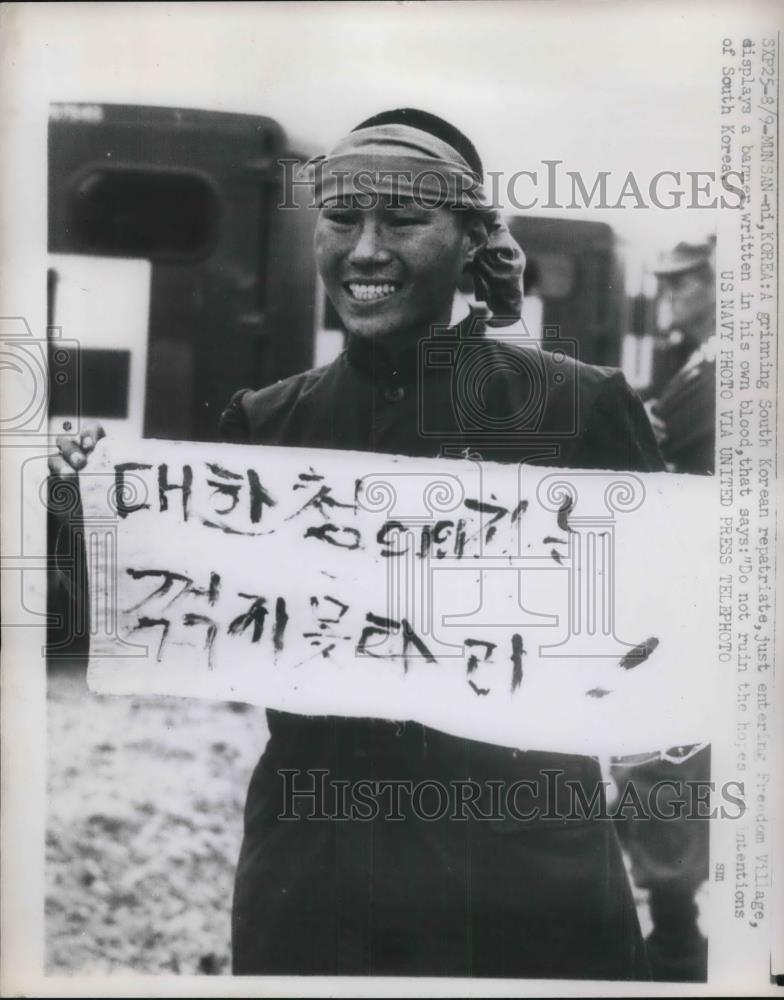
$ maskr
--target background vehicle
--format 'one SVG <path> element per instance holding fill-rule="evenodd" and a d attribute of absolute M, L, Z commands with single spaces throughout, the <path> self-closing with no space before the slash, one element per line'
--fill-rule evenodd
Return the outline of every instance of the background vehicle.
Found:
<path fill-rule="evenodd" d="M 306 368 L 312 363 L 316 276 L 308 252 L 314 212 L 278 210 L 280 179 L 277 158 L 291 153 L 280 125 L 265 117 L 180 109 L 107 105 L 54 105 L 49 127 L 49 322 L 80 347 L 64 366 L 71 378 L 52 383 L 50 418 L 110 418 L 138 435 L 209 440 L 216 435 L 218 414 L 237 387 L 263 385 Z M 114 399 L 98 388 L 109 381 Z M 89 300 L 102 302 L 100 309 L 84 307 Z M 137 318 L 135 325 L 126 321 L 129 309 Z M 138 307 L 148 303 L 147 316 Z"/>
<path fill-rule="evenodd" d="M 205 440 L 216 438 L 218 415 L 236 388 L 262 386 L 335 357 L 342 345 L 341 327 L 322 290 L 311 257 L 314 210 L 281 208 L 284 178 L 279 159 L 303 159 L 314 151 L 292 145 L 278 121 L 261 116 L 186 109 L 98 104 L 52 104 L 49 131 L 49 325 L 60 330 L 50 349 L 52 429 L 59 433 L 66 420 L 74 430 L 80 420 L 100 419 L 114 434 Z M 545 326 L 579 342 L 579 357 L 588 363 L 623 365 L 634 386 L 641 390 L 653 379 L 652 308 L 626 300 L 622 265 L 612 227 L 591 221 L 524 216 L 510 219 L 511 230 L 526 251 L 526 321 L 537 339 Z M 623 336 L 636 326 L 636 336 L 624 345 Z M 300 187 L 294 197 L 308 197 Z"/>
<path fill-rule="evenodd" d="M 526 252 L 527 261 L 524 284 L 526 295 L 538 297 L 542 303 L 542 327 L 558 327 L 561 336 L 576 340 L 580 344 L 579 360 L 594 364 L 618 365 L 620 355 L 619 334 L 623 301 L 623 276 L 617 252 L 615 236 L 610 226 L 603 223 L 519 215 L 510 220 L 510 231 Z"/>

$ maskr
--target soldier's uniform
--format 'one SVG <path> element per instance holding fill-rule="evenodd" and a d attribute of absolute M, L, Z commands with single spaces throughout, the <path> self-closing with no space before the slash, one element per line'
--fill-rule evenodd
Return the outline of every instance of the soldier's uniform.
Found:
<path fill-rule="evenodd" d="M 705 818 L 663 820 L 653 817 L 641 822 L 631 821 L 623 825 L 624 840 L 631 856 L 633 881 L 648 891 L 653 930 L 647 941 L 653 979 L 675 981 L 705 981 L 707 976 L 707 942 L 698 929 L 695 895 L 708 876 L 709 826 Z M 705 475 L 714 471 L 716 381 L 715 338 L 715 310 L 709 307 L 694 329 L 684 332 L 692 342 L 693 351 L 663 390 L 651 411 L 665 424 L 665 436 L 659 446 L 671 472 Z M 616 776 L 620 785 L 632 780 L 643 798 L 658 781 L 676 781 L 685 791 L 687 782 L 710 780 L 710 747 L 705 747 L 680 765 L 661 761 L 630 769 L 619 768 Z M 662 279 L 707 268 L 706 280 L 712 280 L 712 245 L 682 243 L 663 256 L 654 272 Z"/>
<path fill-rule="evenodd" d="M 712 309 L 702 320 L 698 331 L 688 331 L 689 338 L 693 340 L 693 350 L 685 363 L 664 388 L 653 407 L 653 413 L 665 424 L 666 434 L 660 445 L 663 457 L 672 471 L 680 473 L 706 474 L 714 471 L 716 354 L 715 339 L 715 316 Z M 664 255 L 654 273 L 661 278 L 686 274 L 711 264 L 711 245 L 681 243 L 671 252 Z"/>

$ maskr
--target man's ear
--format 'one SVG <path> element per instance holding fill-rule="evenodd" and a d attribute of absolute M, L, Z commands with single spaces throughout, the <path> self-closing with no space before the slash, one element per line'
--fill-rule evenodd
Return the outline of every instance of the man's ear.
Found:
<path fill-rule="evenodd" d="M 484 222 L 478 213 L 471 211 L 467 216 L 464 223 L 465 229 L 465 250 L 466 256 L 465 265 L 468 266 L 473 263 L 476 256 L 486 244 L 488 240 L 488 232 Z"/>

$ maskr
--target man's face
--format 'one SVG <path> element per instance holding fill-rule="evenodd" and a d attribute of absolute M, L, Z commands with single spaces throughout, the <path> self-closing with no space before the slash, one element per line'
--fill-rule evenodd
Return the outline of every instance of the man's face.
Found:
<path fill-rule="evenodd" d="M 666 319 L 665 324 L 689 334 L 702 325 L 705 319 L 713 312 L 715 305 L 715 291 L 713 274 L 710 268 L 704 267 L 698 269 L 671 275 L 663 275 L 659 277 L 659 293 L 661 298 L 662 312 Z"/>
<path fill-rule="evenodd" d="M 472 255 L 473 240 L 463 214 L 444 207 L 432 209 L 402 199 L 397 206 L 388 198 L 378 198 L 372 208 L 360 208 L 356 199 L 348 199 L 339 205 L 320 209 L 314 243 L 317 264 L 328 294 L 348 332 L 357 336 L 397 341 L 426 335 L 430 324 L 448 321 L 455 289 L 465 265 Z"/>

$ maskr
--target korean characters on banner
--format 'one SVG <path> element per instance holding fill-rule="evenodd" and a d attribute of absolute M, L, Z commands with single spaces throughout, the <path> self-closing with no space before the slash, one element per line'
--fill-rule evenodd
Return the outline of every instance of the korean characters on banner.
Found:
<path fill-rule="evenodd" d="M 703 694 L 711 668 L 701 627 L 710 595 L 697 584 L 712 495 L 708 480 L 666 476 L 538 469 L 459 460 L 398 459 L 383 455 L 333 452 L 314 457 L 297 449 L 104 441 L 81 484 L 90 589 L 103 598 L 92 602 L 90 683 L 95 691 L 157 693 L 240 700 L 294 712 L 414 719 L 462 736 L 515 747 L 589 753 L 648 752 L 707 740 L 710 723 Z"/>

